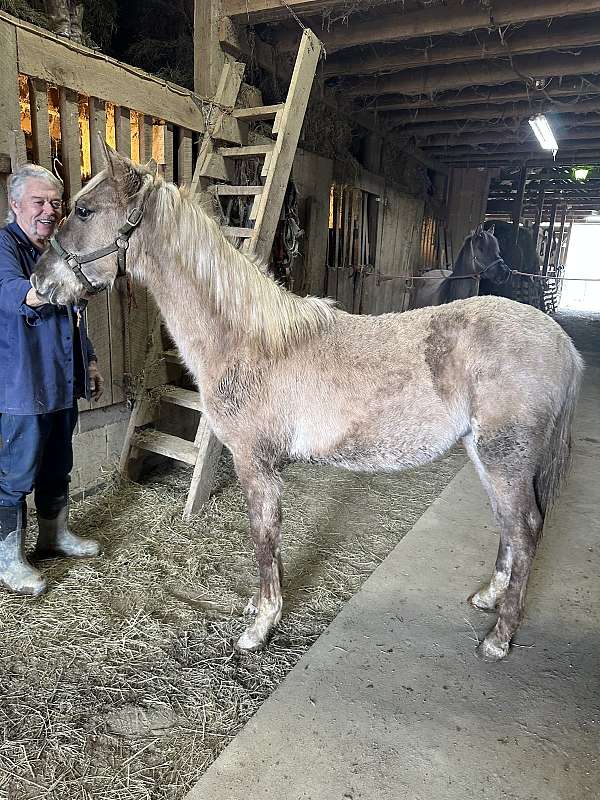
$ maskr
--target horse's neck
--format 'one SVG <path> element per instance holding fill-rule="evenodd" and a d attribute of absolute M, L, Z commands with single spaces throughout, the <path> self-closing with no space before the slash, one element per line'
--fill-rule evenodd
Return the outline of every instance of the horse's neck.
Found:
<path fill-rule="evenodd" d="M 473 261 L 470 250 L 469 245 L 465 242 L 458 255 L 453 270 L 453 275 L 470 275 L 474 274 Z"/>
<path fill-rule="evenodd" d="M 218 368 L 222 368 L 229 352 L 240 348 L 240 333 L 236 334 L 224 318 L 213 310 L 212 306 L 204 301 L 203 293 L 193 263 L 175 267 L 165 254 L 161 257 L 143 258 L 141 267 L 136 270 L 138 276 L 151 292 L 183 358 L 201 388 L 212 379 Z"/>

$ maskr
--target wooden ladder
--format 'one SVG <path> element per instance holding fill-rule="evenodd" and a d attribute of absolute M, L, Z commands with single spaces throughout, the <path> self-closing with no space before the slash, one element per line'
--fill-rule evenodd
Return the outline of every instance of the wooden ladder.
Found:
<path fill-rule="evenodd" d="M 245 65 L 232 61 L 225 64 L 200 146 L 191 188 L 192 195 L 199 196 L 208 191 L 217 199 L 221 196 L 239 196 L 254 197 L 249 216 L 252 227 L 221 226 L 225 236 L 241 240 L 240 249 L 258 256 L 268 262 L 322 46 L 311 30 L 304 30 L 285 103 L 251 108 L 235 108 L 228 114 L 222 109 L 234 107 L 241 86 Z M 199 393 L 169 383 L 180 378 L 183 371 L 175 350 L 169 349 L 160 314 L 150 337 L 142 384 L 137 393 L 122 451 L 119 467 L 122 474 L 135 479 L 139 473 L 145 453 L 157 453 L 194 466 L 183 515 L 188 520 L 209 499 L 222 446 L 202 415 L 193 442 L 146 426 L 155 421 L 157 402 L 165 402 L 202 412 Z M 261 174 L 264 185 L 231 185 L 232 164 L 236 159 L 263 158 Z M 247 145 L 249 122 L 273 120 L 273 138 L 257 144 Z"/>

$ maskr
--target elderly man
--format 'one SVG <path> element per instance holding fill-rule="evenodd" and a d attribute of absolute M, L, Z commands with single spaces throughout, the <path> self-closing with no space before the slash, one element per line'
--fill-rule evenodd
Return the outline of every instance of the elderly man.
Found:
<path fill-rule="evenodd" d="M 97 555 L 100 551 L 99 543 L 76 536 L 68 529 L 68 488 L 73 461 L 72 436 L 77 422 L 77 397 L 100 397 L 103 381 L 98 371 L 95 354 L 87 336 L 79 308 L 52 306 L 35 293 L 28 278 L 62 215 L 62 184 L 53 174 L 39 166 L 29 164 L 16 171 L 8 181 L 9 224 L 0 231 L 0 582 L 17 593 L 36 596 L 46 589 L 45 579 L 27 560 L 24 554 L 24 533 L 26 525 L 26 497 L 34 489 L 39 529 L 37 555 L 77 557 Z"/>

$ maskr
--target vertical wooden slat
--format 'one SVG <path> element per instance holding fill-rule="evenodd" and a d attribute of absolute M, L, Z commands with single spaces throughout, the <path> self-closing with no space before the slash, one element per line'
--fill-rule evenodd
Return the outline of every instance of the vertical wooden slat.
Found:
<path fill-rule="evenodd" d="M 129 158 L 131 157 L 131 122 L 129 109 L 124 107 L 115 107 L 115 127 L 116 149 L 120 154 Z"/>
<path fill-rule="evenodd" d="M 111 350 L 109 306 L 111 301 L 109 293 L 101 293 L 90 300 L 88 306 L 88 320 L 89 334 L 97 354 L 99 367 L 105 379 L 105 390 L 103 395 L 97 403 L 90 403 L 87 407 L 91 408 L 106 406 L 113 403 L 113 383 L 114 377 Z M 104 168 L 104 164 L 98 134 L 106 139 L 106 107 L 104 101 L 90 96 L 89 101 L 89 119 L 91 166 L 93 176 Z"/>
<path fill-rule="evenodd" d="M 106 139 L 106 106 L 105 101 L 90 96 L 89 101 L 90 150 L 91 154 L 92 176 L 101 170 L 105 167 L 100 141 L 100 137 L 104 142 Z"/>
<path fill-rule="evenodd" d="M 170 123 L 166 123 L 163 128 L 164 142 L 163 150 L 164 154 L 164 177 L 167 182 L 172 182 L 174 178 L 174 152 L 173 129 L 173 125 Z"/>
<path fill-rule="evenodd" d="M 51 147 L 50 141 L 47 85 L 45 81 L 36 78 L 29 78 L 29 90 L 33 147 L 33 157 L 35 162 L 49 170 L 52 168 Z"/>
<path fill-rule="evenodd" d="M 59 90 L 59 104 L 61 139 L 61 159 L 63 166 L 65 188 L 68 200 L 72 198 L 81 188 L 81 162 L 78 97 L 77 93 L 62 86 Z"/>
<path fill-rule="evenodd" d="M 192 134 L 190 130 L 185 128 L 179 128 L 178 137 L 178 181 L 179 185 L 183 185 L 190 186 L 193 175 L 192 150 Z"/>
<path fill-rule="evenodd" d="M 152 157 L 152 152 L 153 130 L 152 117 L 139 113 L 139 120 L 140 154 L 140 164 L 146 164 Z"/>

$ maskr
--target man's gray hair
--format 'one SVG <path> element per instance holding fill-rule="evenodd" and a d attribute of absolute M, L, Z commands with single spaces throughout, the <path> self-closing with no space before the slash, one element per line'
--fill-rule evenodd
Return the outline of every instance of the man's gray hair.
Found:
<path fill-rule="evenodd" d="M 30 179 L 42 180 L 55 189 L 62 195 L 64 190 L 63 184 L 55 175 L 45 168 L 36 164 L 26 164 L 18 169 L 9 176 L 7 184 L 8 200 L 9 206 L 7 216 L 7 222 L 15 222 L 15 216 L 10 206 L 11 201 L 19 202 L 22 197 L 26 181 Z"/>

